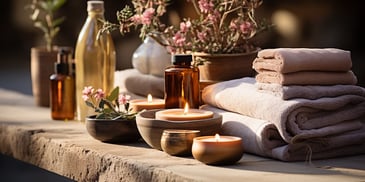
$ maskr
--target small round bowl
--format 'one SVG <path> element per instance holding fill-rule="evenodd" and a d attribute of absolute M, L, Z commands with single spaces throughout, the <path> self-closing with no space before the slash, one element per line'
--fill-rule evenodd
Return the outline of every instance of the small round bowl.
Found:
<path fill-rule="evenodd" d="M 200 136 L 210 135 L 214 135 L 220 132 L 222 123 L 222 115 L 218 114 L 219 113 L 214 113 L 213 117 L 208 119 L 195 120 L 185 121 L 177 121 L 159 120 L 155 119 L 155 113 L 161 109 L 156 109 L 154 110 L 148 110 L 141 112 L 136 116 L 137 128 L 143 139 L 150 147 L 160 150 L 162 150 L 161 145 L 161 137 L 164 130 L 169 129 L 195 130 L 200 130 Z"/>
<path fill-rule="evenodd" d="M 161 147 L 163 151 L 171 155 L 176 156 L 189 156 L 191 155 L 191 151 L 193 140 L 196 137 L 200 136 L 200 131 L 198 130 L 178 130 L 168 129 L 163 131 L 161 138 Z"/>
<path fill-rule="evenodd" d="M 90 116 L 85 119 L 86 123 L 85 122 L 87 131 L 93 138 L 103 142 L 110 143 L 117 143 L 132 142 L 136 141 L 141 138 L 136 125 L 136 121 L 134 120 L 127 120 L 119 119 L 115 120 L 103 119 L 95 119 L 95 116 Z"/>
<path fill-rule="evenodd" d="M 219 141 L 214 140 L 212 136 L 201 136 L 193 139 L 192 152 L 193 157 L 197 160 L 203 163 L 210 165 L 230 165 L 235 163 L 243 157 L 244 151 L 241 137 L 227 136 L 221 136 L 227 139 Z"/>

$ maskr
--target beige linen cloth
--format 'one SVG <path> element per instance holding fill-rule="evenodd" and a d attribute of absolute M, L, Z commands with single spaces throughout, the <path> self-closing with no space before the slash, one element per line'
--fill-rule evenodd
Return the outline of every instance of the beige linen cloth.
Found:
<path fill-rule="evenodd" d="M 265 49 L 261 50 L 258 54 L 258 58 L 254 59 L 253 65 L 254 69 L 259 72 L 263 70 L 269 70 L 281 73 L 289 73 L 301 71 L 349 71 L 352 66 L 352 62 L 351 58 L 350 51 L 343 50 L 334 48 L 276 48 L 274 49 Z"/>
<path fill-rule="evenodd" d="M 159 98 L 163 98 L 164 96 L 164 79 L 163 77 L 159 77 L 147 74 L 143 74 L 138 71 L 139 70 L 133 69 L 126 69 L 124 70 L 120 70 L 115 72 L 115 81 L 114 85 L 119 86 L 121 91 L 123 92 L 127 92 L 133 96 L 134 94 L 134 97 L 145 97 L 149 94 L 150 94 L 154 97 Z"/>
<path fill-rule="evenodd" d="M 222 134 L 241 137 L 243 142 L 242 144 L 244 148 L 245 152 L 266 157 L 270 157 L 276 159 L 284 161 L 303 161 L 313 159 L 321 159 L 365 153 L 365 125 L 360 129 L 336 135 L 319 138 L 313 138 L 309 140 L 292 144 L 285 142 L 280 135 L 276 126 L 271 122 L 254 118 L 237 113 L 231 112 L 208 105 L 203 105 L 200 109 L 209 110 L 220 114 L 223 116 L 222 127 Z"/>
<path fill-rule="evenodd" d="M 327 138 L 330 136 L 341 136 L 341 134 L 352 132 L 363 129 L 365 121 L 365 97 L 363 93 L 357 94 L 345 94 L 334 97 L 323 97 L 313 100 L 300 98 L 288 100 L 284 100 L 271 94 L 263 93 L 258 91 L 255 85 L 255 79 L 250 77 L 227 81 L 208 86 L 203 90 L 202 95 L 203 102 L 209 105 L 229 111 L 238 113 L 246 116 L 271 122 L 277 127 L 278 131 L 285 142 L 292 144 L 302 143 L 305 141 L 310 141 L 314 138 Z M 359 136 L 358 145 L 362 145 L 365 141 L 365 136 Z M 365 153 L 365 148 L 360 149 Z"/>

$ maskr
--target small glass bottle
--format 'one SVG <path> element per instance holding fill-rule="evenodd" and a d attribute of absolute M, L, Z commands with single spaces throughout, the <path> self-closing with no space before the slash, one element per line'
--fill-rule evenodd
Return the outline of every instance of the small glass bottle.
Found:
<path fill-rule="evenodd" d="M 200 104 L 199 74 L 199 69 L 196 67 L 191 65 L 192 59 L 192 55 L 172 55 L 172 65 L 165 69 L 165 108 L 184 108 L 186 102 L 188 103 L 190 108 L 199 108 Z"/>
<path fill-rule="evenodd" d="M 61 47 L 59 50 L 57 57 L 57 61 L 55 64 L 55 73 L 50 76 L 50 95 L 51 115 L 52 119 L 57 120 L 73 120 L 75 116 L 75 80 L 71 70 L 72 52 L 71 48 Z"/>
<path fill-rule="evenodd" d="M 77 40 L 75 53 L 76 77 L 76 85 L 77 119 L 80 121 L 84 121 L 86 116 L 94 114 L 94 112 L 91 108 L 87 107 L 82 97 L 82 92 L 85 86 L 91 86 L 96 89 L 103 89 L 107 94 L 114 88 L 114 78 L 116 59 L 115 47 L 111 35 L 108 33 L 104 33 L 97 37 L 103 23 L 99 20 L 104 20 L 104 1 L 88 1 L 87 6 L 88 16 L 80 32 Z"/>

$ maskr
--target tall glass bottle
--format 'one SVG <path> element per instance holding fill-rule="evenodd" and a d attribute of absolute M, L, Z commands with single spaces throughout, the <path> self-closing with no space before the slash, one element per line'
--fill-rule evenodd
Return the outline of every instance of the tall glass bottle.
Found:
<path fill-rule="evenodd" d="M 165 108 L 184 108 L 186 102 L 188 103 L 190 108 L 199 108 L 200 100 L 199 77 L 199 69 L 196 67 L 191 65 L 192 59 L 192 55 L 173 55 L 172 58 L 172 66 L 170 66 L 165 69 Z"/>
<path fill-rule="evenodd" d="M 104 20 L 104 1 L 88 1 L 87 6 L 88 16 L 79 34 L 76 46 L 75 56 L 76 72 L 76 84 L 77 118 L 80 121 L 84 121 L 85 117 L 94 113 L 89 107 L 87 107 L 82 97 L 82 90 L 87 86 L 91 86 L 96 89 L 101 88 L 108 94 L 113 88 L 114 84 L 114 76 L 116 60 L 116 56 L 115 49 L 111 35 L 107 33 L 101 35 L 97 37 L 98 33 L 102 26 L 102 22 L 99 20 Z"/>
<path fill-rule="evenodd" d="M 57 62 L 55 64 L 55 73 L 50 76 L 50 97 L 51 115 L 52 119 L 57 120 L 73 120 L 75 116 L 75 80 L 71 70 L 72 52 L 71 48 L 64 48 L 60 47 L 57 58 Z"/>

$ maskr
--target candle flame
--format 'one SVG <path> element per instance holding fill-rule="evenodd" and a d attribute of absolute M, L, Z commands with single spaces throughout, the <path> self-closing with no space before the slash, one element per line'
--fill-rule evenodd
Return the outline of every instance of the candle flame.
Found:
<path fill-rule="evenodd" d="M 217 143 L 220 139 L 220 135 L 219 134 L 215 134 L 215 139 Z"/>
<path fill-rule="evenodd" d="M 187 103 L 185 103 L 184 111 L 184 115 L 188 114 L 189 110 L 189 104 Z"/>
<path fill-rule="evenodd" d="M 148 94 L 147 98 L 147 102 L 150 103 L 152 103 L 152 95 L 150 94 Z"/>

